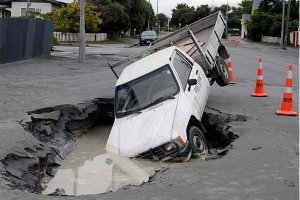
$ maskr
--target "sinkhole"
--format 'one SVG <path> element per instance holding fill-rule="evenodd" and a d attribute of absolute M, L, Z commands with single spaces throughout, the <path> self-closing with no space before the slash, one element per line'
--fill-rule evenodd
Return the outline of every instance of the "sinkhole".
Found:
<path fill-rule="evenodd" d="M 0 161 L 4 164 L 6 171 L 5 177 L 12 189 L 21 189 L 25 191 L 47 195 L 68 195 L 73 196 L 87 194 L 92 194 L 113 192 L 127 185 L 140 185 L 150 180 L 157 172 L 166 170 L 173 162 L 159 162 L 151 160 L 139 159 L 132 159 L 115 155 L 105 151 L 105 147 L 113 121 L 113 99 L 108 99 L 98 98 L 86 102 L 74 105 L 61 105 L 39 109 L 27 113 L 31 116 L 31 121 L 22 123 L 23 128 L 34 137 L 36 141 L 26 142 L 17 148 L 11 150 L 4 160 Z M 247 117 L 243 115 L 225 113 L 219 110 L 207 107 L 202 118 L 202 123 L 207 131 L 206 137 L 209 149 L 206 160 L 215 159 L 222 157 L 230 150 L 231 144 L 238 136 L 232 129 L 230 122 L 239 121 L 247 121 Z"/>

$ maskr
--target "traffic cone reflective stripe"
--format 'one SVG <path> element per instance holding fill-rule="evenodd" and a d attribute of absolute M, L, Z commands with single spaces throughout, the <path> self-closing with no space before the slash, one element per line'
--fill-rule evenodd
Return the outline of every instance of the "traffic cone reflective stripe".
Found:
<path fill-rule="evenodd" d="M 289 65 L 288 75 L 287 76 L 285 88 L 283 96 L 283 99 L 282 103 L 281 110 L 277 110 L 276 113 L 276 114 L 280 115 L 297 116 L 298 114 L 298 113 L 293 111 L 293 99 L 292 90 L 293 86 L 292 73 L 293 66 L 291 65 Z"/>
<path fill-rule="evenodd" d="M 263 71 L 263 66 L 262 62 L 263 62 L 262 58 L 259 58 L 259 67 L 257 72 L 257 76 L 255 92 L 251 94 L 251 96 L 258 97 L 265 97 L 268 95 L 264 92 L 264 88 Z"/>
<path fill-rule="evenodd" d="M 231 54 L 229 53 L 228 55 L 229 57 L 227 65 L 229 73 L 229 81 L 230 79 L 229 84 L 236 84 L 236 82 L 234 80 L 232 67 Z"/>

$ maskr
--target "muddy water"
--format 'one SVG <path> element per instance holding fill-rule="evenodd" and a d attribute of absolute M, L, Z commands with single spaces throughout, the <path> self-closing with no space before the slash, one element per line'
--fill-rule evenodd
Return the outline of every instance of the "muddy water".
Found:
<path fill-rule="evenodd" d="M 148 181 L 150 176 L 154 175 L 156 170 L 167 167 L 167 164 L 163 163 L 147 161 L 133 160 L 126 157 L 121 157 L 106 152 L 105 149 L 106 142 L 108 138 L 111 126 L 101 126 L 93 129 L 88 133 L 82 136 L 79 140 L 75 148 L 62 163 L 61 167 L 59 167 L 55 176 L 48 184 L 47 187 L 43 193 L 48 194 L 53 192 L 58 188 L 63 188 L 67 195 L 77 195 L 90 194 L 103 193 L 116 190 L 127 185 L 138 185 Z"/>

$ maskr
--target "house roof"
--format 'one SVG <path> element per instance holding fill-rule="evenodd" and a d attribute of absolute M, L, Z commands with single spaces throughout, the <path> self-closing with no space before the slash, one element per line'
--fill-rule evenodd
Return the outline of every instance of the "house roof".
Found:
<path fill-rule="evenodd" d="M 31 2 L 48 2 L 53 4 L 63 6 L 61 5 L 66 5 L 67 3 L 55 0 L 28 0 Z M 13 2 L 27 2 L 27 0 L 0 0 L 0 5 L 1 3 L 3 4 L 7 4 Z"/>
<path fill-rule="evenodd" d="M 11 0 L 0 0 L 0 8 L 10 8 L 11 6 Z"/>
<path fill-rule="evenodd" d="M 67 3 L 55 0 L 44 0 L 45 1 L 55 4 L 60 5 L 66 5 Z M 42 0 L 40 0 L 42 1 L 44 1 Z"/>

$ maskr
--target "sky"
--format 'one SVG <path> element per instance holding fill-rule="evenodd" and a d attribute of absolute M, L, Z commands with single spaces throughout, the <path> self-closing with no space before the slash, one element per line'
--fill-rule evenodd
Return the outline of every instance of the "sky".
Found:
<path fill-rule="evenodd" d="M 168 16 L 171 17 L 172 12 L 171 10 L 175 8 L 178 3 L 185 3 L 189 5 L 190 6 L 194 6 L 195 8 L 200 5 L 207 4 L 211 7 L 212 6 L 219 6 L 223 4 L 227 4 L 227 0 L 154 0 L 150 0 L 150 1 L 155 12 L 156 14 L 157 10 L 157 1 L 158 1 L 158 13 L 164 13 Z M 228 0 L 228 4 L 231 6 L 236 6 L 242 1 L 240 0 Z"/>
<path fill-rule="evenodd" d="M 157 9 L 157 1 L 158 1 L 158 13 L 163 13 L 170 17 L 171 17 L 172 11 L 176 6 L 177 4 L 181 3 L 185 3 L 189 5 L 190 6 L 194 6 L 195 8 L 200 5 L 207 4 L 211 7 L 212 6 L 219 6 L 223 4 L 227 4 L 227 0 L 155 0 L 150 0 L 151 3 L 155 13 L 156 15 Z M 228 4 L 231 6 L 236 6 L 243 0 L 228 0 Z M 71 2 L 74 0 L 58 0 L 69 3 L 67 2 Z"/>

